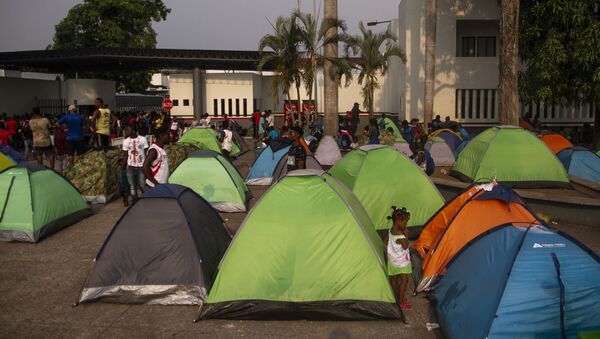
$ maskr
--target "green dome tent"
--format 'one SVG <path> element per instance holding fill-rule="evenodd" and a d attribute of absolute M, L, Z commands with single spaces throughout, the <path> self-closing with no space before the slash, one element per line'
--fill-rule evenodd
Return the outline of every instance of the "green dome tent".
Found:
<path fill-rule="evenodd" d="M 249 191 L 244 182 L 244 180 L 231 163 L 221 155 L 213 151 L 204 150 L 191 153 L 189 157 L 179 165 L 177 169 L 171 174 L 168 181 L 172 184 L 177 184 L 188 187 L 208 201 L 214 208 L 222 212 L 246 212 L 246 205 L 249 195 Z"/>
<path fill-rule="evenodd" d="M 385 127 L 385 129 L 392 128 L 392 129 L 394 133 L 395 141 L 400 142 L 406 142 L 403 137 L 401 132 L 399 128 L 394 121 L 389 118 L 385 117 L 385 118 L 379 118 L 378 120 L 378 124 L 383 124 Z M 381 119 L 383 119 L 384 120 L 381 123 Z"/>
<path fill-rule="evenodd" d="M 403 154 L 389 147 L 378 145 L 367 145 L 355 150 L 347 154 L 330 169 L 331 174 L 349 187 L 360 201 L 369 215 L 376 229 L 387 229 L 391 227 L 391 221 L 387 219 L 391 212 L 391 206 L 405 207 L 412 213 L 408 226 L 422 226 L 440 208 L 444 205 L 444 200 L 436 188 L 425 173 L 411 160 Z"/>
<path fill-rule="evenodd" d="M 201 308 L 198 318 L 269 319 L 393 319 L 401 317 L 385 270 L 384 247 L 364 210 L 356 198 L 344 185 L 328 174 L 317 170 L 297 170 L 290 173 L 267 191 L 248 215 L 223 258 L 206 304 Z"/>
<path fill-rule="evenodd" d="M 568 174 L 561 163 L 544 143 L 528 131 L 514 126 L 498 126 L 486 130 L 470 141 L 460 154 L 451 173 L 463 181 L 480 183 L 492 181 L 494 178 L 499 182 L 514 187 L 534 188 L 551 187 L 569 187 L 569 181 Z"/>
<path fill-rule="evenodd" d="M 43 237 L 61 229 L 91 215 L 91 210 L 75 187 L 57 173 L 43 166 L 29 164 L 12 167 L 0 173 L 0 240 L 7 241 L 17 241 L 36 242 Z"/>
<path fill-rule="evenodd" d="M 191 144 L 195 146 L 200 149 L 206 149 L 221 153 L 221 145 L 217 138 L 218 138 L 218 132 L 211 128 L 192 128 L 179 139 L 177 143 L 184 144 Z M 240 149 L 236 142 L 233 142 L 233 147 L 231 153 L 232 156 L 236 156 L 240 154 Z"/>

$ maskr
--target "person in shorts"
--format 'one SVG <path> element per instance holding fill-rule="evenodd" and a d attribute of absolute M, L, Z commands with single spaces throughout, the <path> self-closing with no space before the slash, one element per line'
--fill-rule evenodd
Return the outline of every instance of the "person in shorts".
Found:
<path fill-rule="evenodd" d="M 40 115 L 39 107 L 33 108 L 33 115 L 30 121 L 30 126 L 33 137 L 33 145 L 36 157 L 37 163 L 43 166 L 43 158 L 46 157 L 50 165 L 50 168 L 54 169 L 54 151 L 50 134 L 50 123 L 48 119 Z"/>
<path fill-rule="evenodd" d="M 85 120 L 77 113 L 77 108 L 73 105 L 68 106 L 68 113 L 58 121 L 58 125 L 67 131 L 67 151 L 69 162 L 69 166 L 73 167 L 75 154 L 79 156 L 83 154 L 85 149 L 82 136 L 83 128 L 85 124 Z"/>

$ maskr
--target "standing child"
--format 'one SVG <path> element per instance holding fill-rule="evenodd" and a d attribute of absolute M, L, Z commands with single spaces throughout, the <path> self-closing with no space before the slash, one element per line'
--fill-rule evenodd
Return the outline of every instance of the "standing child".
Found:
<path fill-rule="evenodd" d="M 128 178 L 126 169 L 124 169 L 122 165 L 123 163 L 123 159 L 119 157 L 119 165 L 117 169 L 118 173 L 119 183 L 119 188 L 120 194 L 122 198 L 124 207 L 130 206 L 129 205 L 129 200 L 130 190 Z"/>
<path fill-rule="evenodd" d="M 407 239 L 408 235 L 407 224 L 410 218 L 410 213 L 404 208 L 397 209 L 393 206 L 393 210 L 392 215 L 387 218 L 392 220 L 393 224 L 384 240 L 387 250 L 387 265 L 388 275 L 390 276 L 393 289 L 397 296 L 397 301 L 400 305 L 400 310 L 410 310 L 411 306 L 406 297 L 406 291 L 412 269 L 408 247 L 410 246 Z"/>

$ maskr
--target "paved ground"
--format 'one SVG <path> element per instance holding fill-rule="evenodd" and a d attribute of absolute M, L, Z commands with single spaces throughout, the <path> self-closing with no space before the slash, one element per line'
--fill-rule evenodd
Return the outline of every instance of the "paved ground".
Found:
<path fill-rule="evenodd" d="M 167 337 L 200 337 L 223 338 L 237 337 L 290 338 L 300 337 L 335 338 L 393 337 L 398 338 L 436 338 L 440 333 L 427 331 L 426 322 L 435 322 L 431 305 L 422 297 L 413 297 L 413 310 L 407 312 L 408 325 L 398 321 L 344 322 L 286 321 L 235 321 L 215 320 L 192 323 L 197 309 L 193 307 L 179 307 L 94 303 L 72 307 L 91 266 L 92 260 L 113 225 L 124 210 L 119 200 L 104 206 L 95 206 L 96 214 L 85 220 L 45 239 L 36 245 L 21 243 L 0 243 L 0 337 Z M 600 228 L 561 224 L 555 226 L 568 232 L 588 245 L 596 252 L 600 252 Z M 222 214 L 233 232 L 240 226 L 245 214 Z M 245 174 L 252 160 L 252 153 L 235 162 L 241 172 Z M 264 192 L 264 188 L 252 188 L 252 206 Z"/>

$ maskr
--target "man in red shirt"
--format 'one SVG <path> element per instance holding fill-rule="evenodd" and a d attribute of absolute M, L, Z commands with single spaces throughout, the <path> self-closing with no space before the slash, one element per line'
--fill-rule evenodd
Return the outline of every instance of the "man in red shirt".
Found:
<path fill-rule="evenodd" d="M 11 136 L 13 136 L 17 134 L 18 128 L 18 123 L 16 119 L 12 117 L 7 120 L 6 125 L 8 131 Z"/>
<path fill-rule="evenodd" d="M 256 110 L 252 115 L 253 131 L 253 136 L 256 141 L 258 138 L 258 134 L 261 115 L 262 115 L 260 111 Z"/>

